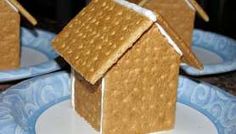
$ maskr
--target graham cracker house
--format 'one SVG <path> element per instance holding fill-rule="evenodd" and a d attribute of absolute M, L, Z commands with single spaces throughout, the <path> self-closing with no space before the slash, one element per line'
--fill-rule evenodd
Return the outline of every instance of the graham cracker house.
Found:
<path fill-rule="evenodd" d="M 0 48 L 0 54 L 1 58 L 0 63 L 0 70 L 5 70 L 18 68 L 20 65 L 20 16 L 18 12 L 21 12 L 24 16 L 25 14 L 26 18 L 30 20 L 31 23 L 32 21 L 34 25 L 36 22 L 28 12 L 18 3 L 14 0 L 0 0 Z"/>
<path fill-rule="evenodd" d="M 52 43 L 57 52 L 71 65 L 74 70 L 72 89 L 72 103 L 73 107 L 78 114 L 86 119 L 89 124 L 99 132 L 103 134 L 128 134 L 149 133 L 159 131 L 172 129 L 174 126 L 175 117 L 176 95 L 178 82 L 179 66 L 182 58 L 188 64 L 201 69 L 202 65 L 183 40 L 170 28 L 168 24 L 160 15 L 132 3 L 122 0 L 94 0 L 89 4 L 75 17 L 69 23 L 56 37 Z"/>
<path fill-rule="evenodd" d="M 157 12 L 161 14 L 168 22 L 173 29 L 182 37 L 189 46 L 192 44 L 192 36 L 194 25 L 196 11 L 205 21 L 209 21 L 209 18 L 201 6 L 194 0 L 147 0 L 145 4 L 143 6 L 155 12 Z M 135 3 L 138 3 L 142 0 L 128 0 Z"/>

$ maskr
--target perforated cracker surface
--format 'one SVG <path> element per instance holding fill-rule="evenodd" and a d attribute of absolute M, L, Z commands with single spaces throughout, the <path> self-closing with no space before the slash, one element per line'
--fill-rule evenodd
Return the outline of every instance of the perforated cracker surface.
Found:
<path fill-rule="evenodd" d="M 66 61 L 70 63 L 74 69 L 78 72 L 87 80 L 92 83 L 95 83 L 98 79 L 102 77 L 105 72 L 110 68 L 127 49 L 132 46 L 135 41 L 151 26 L 152 22 L 146 17 L 139 14 L 132 10 L 126 8 L 118 4 L 111 0 L 94 0 L 78 14 L 64 29 L 56 38 L 53 42 L 53 45 L 59 53 L 60 55 L 64 57 Z"/>
<path fill-rule="evenodd" d="M 20 18 L 19 14 L 14 11 L 4 0 L 0 0 L 0 44 L 0 58 L 1 56 L 0 65 L 0 70 L 5 70 L 14 69 L 20 66 L 20 46 L 19 42 Z"/>
<path fill-rule="evenodd" d="M 174 29 L 185 41 L 189 46 L 192 44 L 192 34 L 194 25 L 195 15 L 195 11 L 189 7 L 189 5 L 184 1 L 186 0 L 151 0 L 146 3 L 145 7 L 154 11 L 156 11 L 160 13 Z"/>
<path fill-rule="evenodd" d="M 0 6 L 1 12 L 0 13 L 11 13 L 15 12 L 9 4 L 4 0 L 0 0 Z"/>
<path fill-rule="evenodd" d="M 173 27 L 176 32 L 182 37 L 189 46 L 192 44 L 192 34 L 194 25 L 195 15 L 195 11 L 184 1 L 186 0 L 149 0 L 144 6 L 144 7 L 149 9 L 155 12 L 155 11 L 159 13 L 167 20 L 171 27 Z M 134 3 L 138 3 L 142 0 L 128 0 Z"/>
<path fill-rule="evenodd" d="M 105 90 L 104 105 L 103 134 L 141 134 L 170 129 L 174 126 L 175 114 L 176 92 L 177 88 L 180 57 L 170 45 L 168 44 L 166 39 L 159 33 L 154 25 L 151 30 L 144 34 L 136 44 L 114 65 L 112 69 L 108 71 L 105 77 Z"/>
<path fill-rule="evenodd" d="M 74 95 L 75 101 L 74 99 L 75 109 L 80 115 L 81 116 L 89 122 L 89 124 L 98 131 L 99 131 L 100 127 L 101 109 L 101 81 L 99 81 L 94 85 L 91 84 L 85 80 L 77 73 L 75 73 L 75 88 Z"/>
<path fill-rule="evenodd" d="M 170 26 L 160 14 L 157 21 L 157 23 L 158 23 L 163 27 L 172 39 L 178 46 L 181 51 L 182 51 L 183 55 L 182 60 L 189 65 L 194 67 L 198 69 L 202 69 L 203 67 L 202 63 L 199 60 L 189 47 L 187 45 L 185 42 Z"/>

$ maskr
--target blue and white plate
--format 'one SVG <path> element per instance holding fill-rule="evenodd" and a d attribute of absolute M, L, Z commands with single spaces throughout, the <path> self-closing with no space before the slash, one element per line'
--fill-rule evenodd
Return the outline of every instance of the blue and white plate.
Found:
<path fill-rule="evenodd" d="M 52 49 L 50 41 L 52 40 L 55 35 L 55 34 L 41 30 L 31 31 L 27 29 L 23 28 L 21 30 L 21 46 L 22 44 L 21 51 L 21 66 L 19 69 L 13 70 L 0 71 L 0 83 L 10 81 L 22 79 L 31 77 L 48 73 L 61 69 L 55 60 L 55 59 L 58 55 Z"/>
<path fill-rule="evenodd" d="M 222 73 L 231 71 L 236 70 L 236 41 L 227 37 L 214 33 L 202 31 L 200 30 L 194 30 L 193 39 L 193 48 L 192 48 L 194 52 L 200 60 L 204 65 L 204 69 L 200 71 L 189 66 L 185 65 L 181 66 L 183 70 L 190 75 L 198 76 Z"/>
<path fill-rule="evenodd" d="M 68 74 L 64 72 L 58 72 L 56 73 L 50 74 L 34 78 L 20 83 L 0 94 L 0 134 L 76 134 L 96 134 L 96 132 L 79 116 L 73 112 L 70 102 L 70 79 Z M 236 97 L 226 93 L 221 89 L 205 83 L 197 83 L 184 77 L 180 77 L 179 84 L 178 99 L 176 117 L 176 124 L 175 128 L 172 132 L 172 134 L 236 134 Z"/>

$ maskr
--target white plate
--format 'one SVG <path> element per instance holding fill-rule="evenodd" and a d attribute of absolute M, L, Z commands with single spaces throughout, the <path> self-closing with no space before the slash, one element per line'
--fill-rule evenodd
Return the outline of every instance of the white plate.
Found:
<path fill-rule="evenodd" d="M 24 81 L 8 89 L 0 94 L 0 134 L 76 134 L 89 134 L 95 131 L 88 125 L 83 124 L 84 120 L 74 113 L 69 103 L 70 95 L 70 83 L 69 74 L 62 72 L 56 72 L 58 73 L 49 74 Z M 236 97 L 225 92 L 221 89 L 205 83 L 197 83 L 181 76 L 179 80 L 176 128 L 172 133 L 177 134 L 236 134 Z"/>
<path fill-rule="evenodd" d="M 44 112 L 39 118 L 36 123 L 36 134 L 91 134 L 100 134 L 94 130 L 84 119 L 74 112 L 71 106 L 71 100 L 66 100 L 51 107 Z M 214 124 L 205 116 L 196 110 L 186 105 L 179 103 L 177 104 L 176 119 L 176 123 L 175 128 L 173 131 L 169 132 L 164 132 L 161 134 L 170 134 L 168 133 L 175 134 L 203 134 L 207 132 L 207 134 L 216 134 L 217 130 Z"/>
<path fill-rule="evenodd" d="M 60 67 L 55 60 L 55 59 L 58 55 L 55 53 L 51 46 L 51 41 L 55 34 L 41 30 L 31 31 L 27 29 L 23 28 L 21 30 L 21 64 L 20 68 L 14 70 L 10 70 L 0 71 L 0 83 L 5 82 L 28 78 L 31 77 L 48 73 L 55 71 L 60 69 Z"/>
<path fill-rule="evenodd" d="M 41 64 L 48 61 L 49 59 L 49 57 L 41 52 L 37 50 L 27 47 L 22 47 L 21 52 L 21 67 L 27 67 L 36 65 Z"/>

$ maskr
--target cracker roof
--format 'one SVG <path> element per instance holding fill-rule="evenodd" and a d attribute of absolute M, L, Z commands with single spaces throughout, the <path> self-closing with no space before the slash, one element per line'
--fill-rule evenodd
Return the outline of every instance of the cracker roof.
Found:
<path fill-rule="evenodd" d="M 86 7 L 73 19 L 53 41 L 53 46 L 64 59 L 78 72 L 88 81 L 93 84 L 104 75 L 109 68 L 125 53 L 127 49 L 131 47 L 139 38 L 146 31 L 152 26 L 153 22 L 146 17 L 111 0 L 94 0 Z M 179 45 L 179 47 L 183 53 L 185 61 L 189 64 L 199 68 L 203 67 L 201 64 L 187 46 L 180 38 L 168 25 L 161 17 L 157 17 L 160 18 L 158 22 L 169 32 L 174 41 Z"/>

